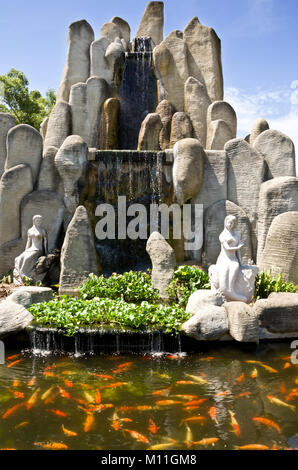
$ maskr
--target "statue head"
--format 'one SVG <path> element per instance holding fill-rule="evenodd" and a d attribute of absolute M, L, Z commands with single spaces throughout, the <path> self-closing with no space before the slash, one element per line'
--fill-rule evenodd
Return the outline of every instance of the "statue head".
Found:
<path fill-rule="evenodd" d="M 35 215 L 33 218 L 33 225 L 37 227 L 40 227 L 42 224 L 43 217 L 40 215 Z"/>
<path fill-rule="evenodd" d="M 237 221 L 236 217 L 232 215 L 228 215 L 225 219 L 224 224 L 225 228 L 229 230 L 229 231 L 233 230 L 236 226 L 237 225 Z"/>

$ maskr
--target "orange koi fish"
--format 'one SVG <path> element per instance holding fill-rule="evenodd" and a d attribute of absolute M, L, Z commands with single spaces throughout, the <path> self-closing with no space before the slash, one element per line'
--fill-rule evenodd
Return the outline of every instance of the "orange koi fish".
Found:
<path fill-rule="evenodd" d="M 293 389 L 286 397 L 286 401 L 290 401 L 294 399 L 294 398 L 298 396 L 298 389 Z"/>
<path fill-rule="evenodd" d="M 156 434 L 157 432 L 157 431 L 161 428 L 157 426 L 154 422 L 152 418 L 149 418 L 149 424 L 148 429 L 152 434 Z"/>
<path fill-rule="evenodd" d="M 200 406 L 185 406 L 184 408 L 185 412 L 186 410 L 187 412 L 196 410 L 200 408 Z"/>
<path fill-rule="evenodd" d="M 50 412 L 55 415 L 61 417 L 67 417 L 67 414 L 65 412 L 55 409 L 46 409 L 46 411 Z"/>
<path fill-rule="evenodd" d="M 272 403 L 277 405 L 280 406 L 286 407 L 294 411 L 296 410 L 296 407 L 294 405 L 290 405 L 275 397 L 271 395 L 267 395 L 268 400 Z"/>
<path fill-rule="evenodd" d="M 94 415 L 91 413 L 87 413 L 87 416 L 83 426 L 84 426 L 84 432 L 90 432 L 93 427 L 94 427 L 95 421 Z"/>
<path fill-rule="evenodd" d="M 124 430 L 124 431 L 129 433 L 134 439 L 140 442 L 149 443 L 149 442 L 148 438 L 141 434 L 133 430 L 125 429 Z"/>
<path fill-rule="evenodd" d="M 28 381 L 28 386 L 30 387 L 34 385 L 36 381 L 36 379 L 34 376 L 32 379 Z"/>
<path fill-rule="evenodd" d="M 112 376 L 103 374 L 91 373 L 91 375 L 102 378 L 102 379 L 109 380 L 114 380 L 114 377 Z"/>
<path fill-rule="evenodd" d="M 165 397 L 169 396 L 171 389 L 171 387 L 168 388 L 160 390 L 158 390 L 152 393 L 152 395 L 157 396 L 167 396 Z"/>
<path fill-rule="evenodd" d="M 207 380 L 203 379 L 202 377 L 189 374 L 185 374 L 186 376 L 191 378 L 191 379 L 197 383 L 202 384 L 206 384 L 208 383 Z"/>
<path fill-rule="evenodd" d="M 186 436 L 184 442 L 188 448 L 191 447 L 193 440 L 193 435 L 191 430 L 189 426 L 185 422 L 186 430 Z"/>
<path fill-rule="evenodd" d="M 177 441 L 173 439 L 170 439 L 168 442 L 157 444 L 151 446 L 146 449 L 149 450 L 163 450 L 167 449 L 171 447 L 173 447 L 173 445 L 177 443 Z"/>
<path fill-rule="evenodd" d="M 197 423 L 204 424 L 206 420 L 206 417 L 202 416 L 194 416 L 196 417 L 191 417 L 183 419 L 180 424 L 181 426 L 184 423 Z"/>
<path fill-rule="evenodd" d="M 95 403 L 95 398 L 89 393 L 85 391 L 84 390 L 84 395 L 89 404 L 91 404 Z"/>
<path fill-rule="evenodd" d="M 215 359 L 215 357 L 211 356 L 209 356 L 205 358 L 199 358 L 198 361 L 210 361 Z"/>
<path fill-rule="evenodd" d="M 26 421 L 25 421 L 23 422 L 22 422 L 15 426 L 15 429 L 18 429 L 26 426 L 30 423 Z"/>
<path fill-rule="evenodd" d="M 194 445 L 200 445 L 204 446 L 213 445 L 220 440 L 218 439 L 220 438 L 203 438 L 202 440 L 194 442 L 191 443 Z"/>
<path fill-rule="evenodd" d="M 234 383 L 240 382 L 238 383 L 240 383 L 244 380 L 245 376 L 244 371 L 239 377 L 235 379 Z"/>
<path fill-rule="evenodd" d="M 45 449 L 52 450 L 67 450 L 68 448 L 69 447 L 65 444 L 61 443 L 41 443 L 37 442 L 33 445 L 41 447 Z"/>
<path fill-rule="evenodd" d="M 193 400 L 198 399 L 198 396 L 196 395 L 190 395 L 176 394 L 178 395 L 173 395 L 174 397 L 179 398 L 185 400 Z"/>
<path fill-rule="evenodd" d="M 166 359 L 175 360 L 179 360 L 184 358 L 185 357 L 178 354 L 176 355 L 173 354 L 171 354 L 166 356 L 165 355 Z"/>
<path fill-rule="evenodd" d="M 114 404 L 98 404 L 100 405 L 96 405 L 90 408 L 90 411 L 95 412 L 101 411 L 105 409 L 113 408 L 114 406 Z"/>
<path fill-rule="evenodd" d="M 247 391 L 245 392 L 243 392 L 239 394 L 234 397 L 236 399 L 244 397 L 248 397 L 246 398 L 250 397 L 251 393 L 252 392 Z"/>
<path fill-rule="evenodd" d="M 287 369 L 287 368 L 291 367 L 291 363 L 287 362 L 284 364 L 284 365 L 283 369 Z"/>
<path fill-rule="evenodd" d="M 60 393 L 61 392 L 57 391 L 56 392 L 51 394 L 44 399 L 44 404 L 46 405 L 53 402 Z"/>
<path fill-rule="evenodd" d="M 236 435 L 238 438 L 241 434 L 241 430 L 239 425 L 235 417 L 235 413 L 229 410 L 229 413 L 231 417 L 231 425 L 233 429 L 233 431 Z"/>
<path fill-rule="evenodd" d="M 216 407 L 212 406 L 209 410 L 208 413 L 213 421 L 217 424 L 218 424 L 218 422 L 216 416 L 217 412 Z"/>
<path fill-rule="evenodd" d="M 40 388 L 38 388 L 32 395 L 28 400 L 27 403 L 26 408 L 27 406 L 27 410 L 31 409 L 35 404 L 37 400 L 38 394 L 40 392 Z"/>
<path fill-rule="evenodd" d="M 258 372 L 256 368 L 252 371 L 251 376 L 251 378 L 255 379 L 258 375 Z"/>
<path fill-rule="evenodd" d="M 117 366 L 118 369 L 131 367 L 133 364 L 133 362 L 125 362 L 127 363 L 123 363 Z"/>
<path fill-rule="evenodd" d="M 194 384 L 197 382 L 191 381 L 179 380 L 181 381 L 176 381 L 176 384 L 179 385 L 185 385 Z"/>
<path fill-rule="evenodd" d="M 121 428 L 122 425 L 121 424 L 119 420 L 113 420 L 111 425 L 114 430 L 117 431 Z"/>
<path fill-rule="evenodd" d="M 20 359 L 18 360 L 17 360 L 11 363 L 7 366 L 9 368 L 14 366 L 19 363 L 23 361 L 25 359 Z"/>
<path fill-rule="evenodd" d="M 13 383 L 13 387 L 17 388 L 20 384 L 21 383 L 17 380 L 14 380 Z"/>
<path fill-rule="evenodd" d="M 70 381 L 65 379 L 64 382 L 66 387 L 67 386 L 69 388 L 73 388 L 74 386 L 74 384 Z"/>
<path fill-rule="evenodd" d="M 59 378 L 60 377 L 56 374 L 52 372 L 48 371 L 44 371 L 43 374 L 44 376 L 49 377 L 55 378 L 55 377 Z"/>
<path fill-rule="evenodd" d="M 92 386 L 91 386 L 87 384 L 82 383 L 78 383 L 78 385 L 80 385 L 83 389 L 88 390 L 92 390 Z"/>
<path fill-rule="evenodd" d="M 27 404 L 24 402 L 19 404 L 13 406 L 13 407 L 8 410 L 2 415 L 2 419 L 6 419 L 11 416 L 14 415 L 17 410 L 21 407 Z"/>
<path fill-rule="evenodd" d="M 95 397 L 95 402 L 96 404 L 100 404 L 102 400 L 101 394 L 99 389 L 97 387 Z"/>
<path fill-rule="evenodd" d="M 50 396 L 52 392 L 55 387 L 53 384 L 49 389 L 45 391 L 41 397 L 42 402 L 43 401 Z"/>
<path fill-rule="evenodd" d="M 118 382 L 111 384 L 102 386 L 101 388 L 104 389 L 110 388 L 114 388 L 121 387 L 125 385 L 129 385 L 128 384 L 127 382 Z"/>
<path fill-rule="evenodd" d="M 118 416 L 116 412 L 115 412 L 112 418 L 112 423 L 111 425 L 114 430 L 117 431 L 121 428 L 122 424 L 120 421 Z"/>
<path fill-rule="evenodd" d="M 186 406 L 193 406 L 198 405 L 198 406 L 205 402 L 206 400 L 207 402 L 207 398 L 203 398 L 203 399 L 194 400 L 186 402 L 185 405 Z"/>
<path fill-rule="evenodd" d="M 285 384 L 283 381 L 280 387 L 280 390 L 283 395 L 285 395 L 287 392 L 285 385 Z"/>
<path fill-rule="evenodd" d="M 69 393 L 67 392 L 59 386 L 58 387 L 60 395 L 64 398 L 69 399 L 71 398 Z"/>
<path fill-rule="evenodd" d="M 8 390 L 16 397 L 14 398 L 18 398 L 23 399 L 24 397 L 24 393 L 13 390 Z"/>
<path fill-rule="evenodd" d="M 62 429 L 65 435 L 69 437 L 73 437 L 79 435 L 76 432 L 69 430 L 64 427 L 64 425 L 62 425 Z"/>
<path fill-rule="evenodd" d="M 136 406 L 123 406 L 119 407 L 119 411 L 121 412 L 126 411 L 147 411 L 152 409 L 152 406 L 148 405 L 140 405 Z"/>
<path fill-rule="evenodd" d="M 273 421 L 266 418 L 260 417 L 254 417 L 252 418 L 255 422 L 260 423 L 268 427 L 271 427 L 277 430 L 278 433 L 282 432 L 281 431 L 280 427 Z"/>
<path fill-rule="evenodd" d="M 183 403 L 181 401 L 173 400 L 161 400 L 156 402 L 156 405 L 161 406 L 167 406 L 181 404 Z"/>
<path fill-rule="evenodd" d="M 11 360 L 15 359 L 21 355 L 20 353 L 13 355 L 6 358 L 7 362 L 9 360 Z"/>
<path fill-rule="evenodd" d="M 266 364 L 265 364 L 260 361 L 251 360 L 247 360 L 244 362 L 248 363 L 257 364 L 264 368 L 268 371 L 272 373 L 277 373 L 279 372 L 275 369 L 274 369 Z"/>
<path fill-rule="evenodd" d="M 249 444 L 247 445 L 239 446 L 235 446 L 235 449 L 240 450 L 269 450 L 269 447 L 265 445 L 257 444 Z"/>

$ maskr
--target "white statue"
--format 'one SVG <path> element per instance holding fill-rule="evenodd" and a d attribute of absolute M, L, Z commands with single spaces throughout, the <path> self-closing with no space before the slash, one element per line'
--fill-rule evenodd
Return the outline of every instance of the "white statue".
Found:
<path fill-rule="evenodd" d="M 42 226 L 43 217 L 39 215 L 35 215 L 33 218 L 33 226 L 27 231 L 27 242 L 25 250 L 22 254 L 15 259 L 15 266 L 13 274 L 15 283 L 21 285 L 24 283 L 24 277 L 34 282 L 41 281 L 44 274 L 40 277 L 37 273 L 35 268 L 40 257 L 48 255 L 48 242 L 47 231 Z"/>
<path fill-rule="evenodd" d="M 240 250 L 243 246 L 239 232 L 235 230 L 237 223 L 236 217 L 229 215 L 225 219 L 225 227 L 219 238 L 221 245 L 221 251 L 216 264 L 209 267 L 209 271 L 211 290 L 219 292 L 223 296 L 226 301 L 242 301 L 246 303 L 251 303 L 254 293 L 255 279 L 258 272 L 258 267 L 251 265 L 242 265 Z"/>

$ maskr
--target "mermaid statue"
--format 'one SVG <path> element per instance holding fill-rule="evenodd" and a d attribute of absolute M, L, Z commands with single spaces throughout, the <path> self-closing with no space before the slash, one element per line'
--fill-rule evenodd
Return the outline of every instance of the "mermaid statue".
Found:
<path fill-rule="evenodd" d="M 36 269 L 37 264 L 40 257 L 48 255 L 48 238 L 46 229 L 42 227 L 42 221 L 43 219 L 41 215 L 35 215 L 33 218 L 33 226 L 27 231 L 27 242 L 25 251 L 18 256 L 15 260 L 15 265 L 13 274 L 14 278 L 14 283 L 18 285 L 23 285 L 25 280 L 34 283 L 41 281 L 45 274 L 40 275 Z"/>
<path fill-rule="evenodd" d="M 249 304 L 253 300 L 255 280 L 258 271 L 258 267 L 251 264 L 247 265 L 242 264 L 240 249 L 244 246 L 241 240 L 240 233 L 236 230 L 237 222 L 236 217 L 232 215 L 228 215 L 225 219 L 224 224 L 225 227 L 219 238 L 221 245 L 221 251 L 216 264 L 209 267 L 209 271 L 211 290 L 215 291 L 221 294 L 225 301 L 241 301 Z"/>

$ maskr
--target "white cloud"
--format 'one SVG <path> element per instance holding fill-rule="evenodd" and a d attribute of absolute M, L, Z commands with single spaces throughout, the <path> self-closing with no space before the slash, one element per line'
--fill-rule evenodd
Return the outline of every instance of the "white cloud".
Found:
<path fill-rule="evenodd" d="M 240 89 L 228 86 L 225 90 L 225 100 L 229 102 L 236 111 L 238 123 L 238 136 L 243 138 L 250 133 L 252 127 L 255 120 L 260 117 L 267 120 L 271 129 L 277 129 L 289 136 L 293 140 L 296 150 L 296 167 L 298 170 L 298 163 L 297 159 L 298 149 L 298 79 L 289 84 L 289 89 L 271 90 L 261 90 L 257 91 L 253 94 L 249 94 Z"/>

